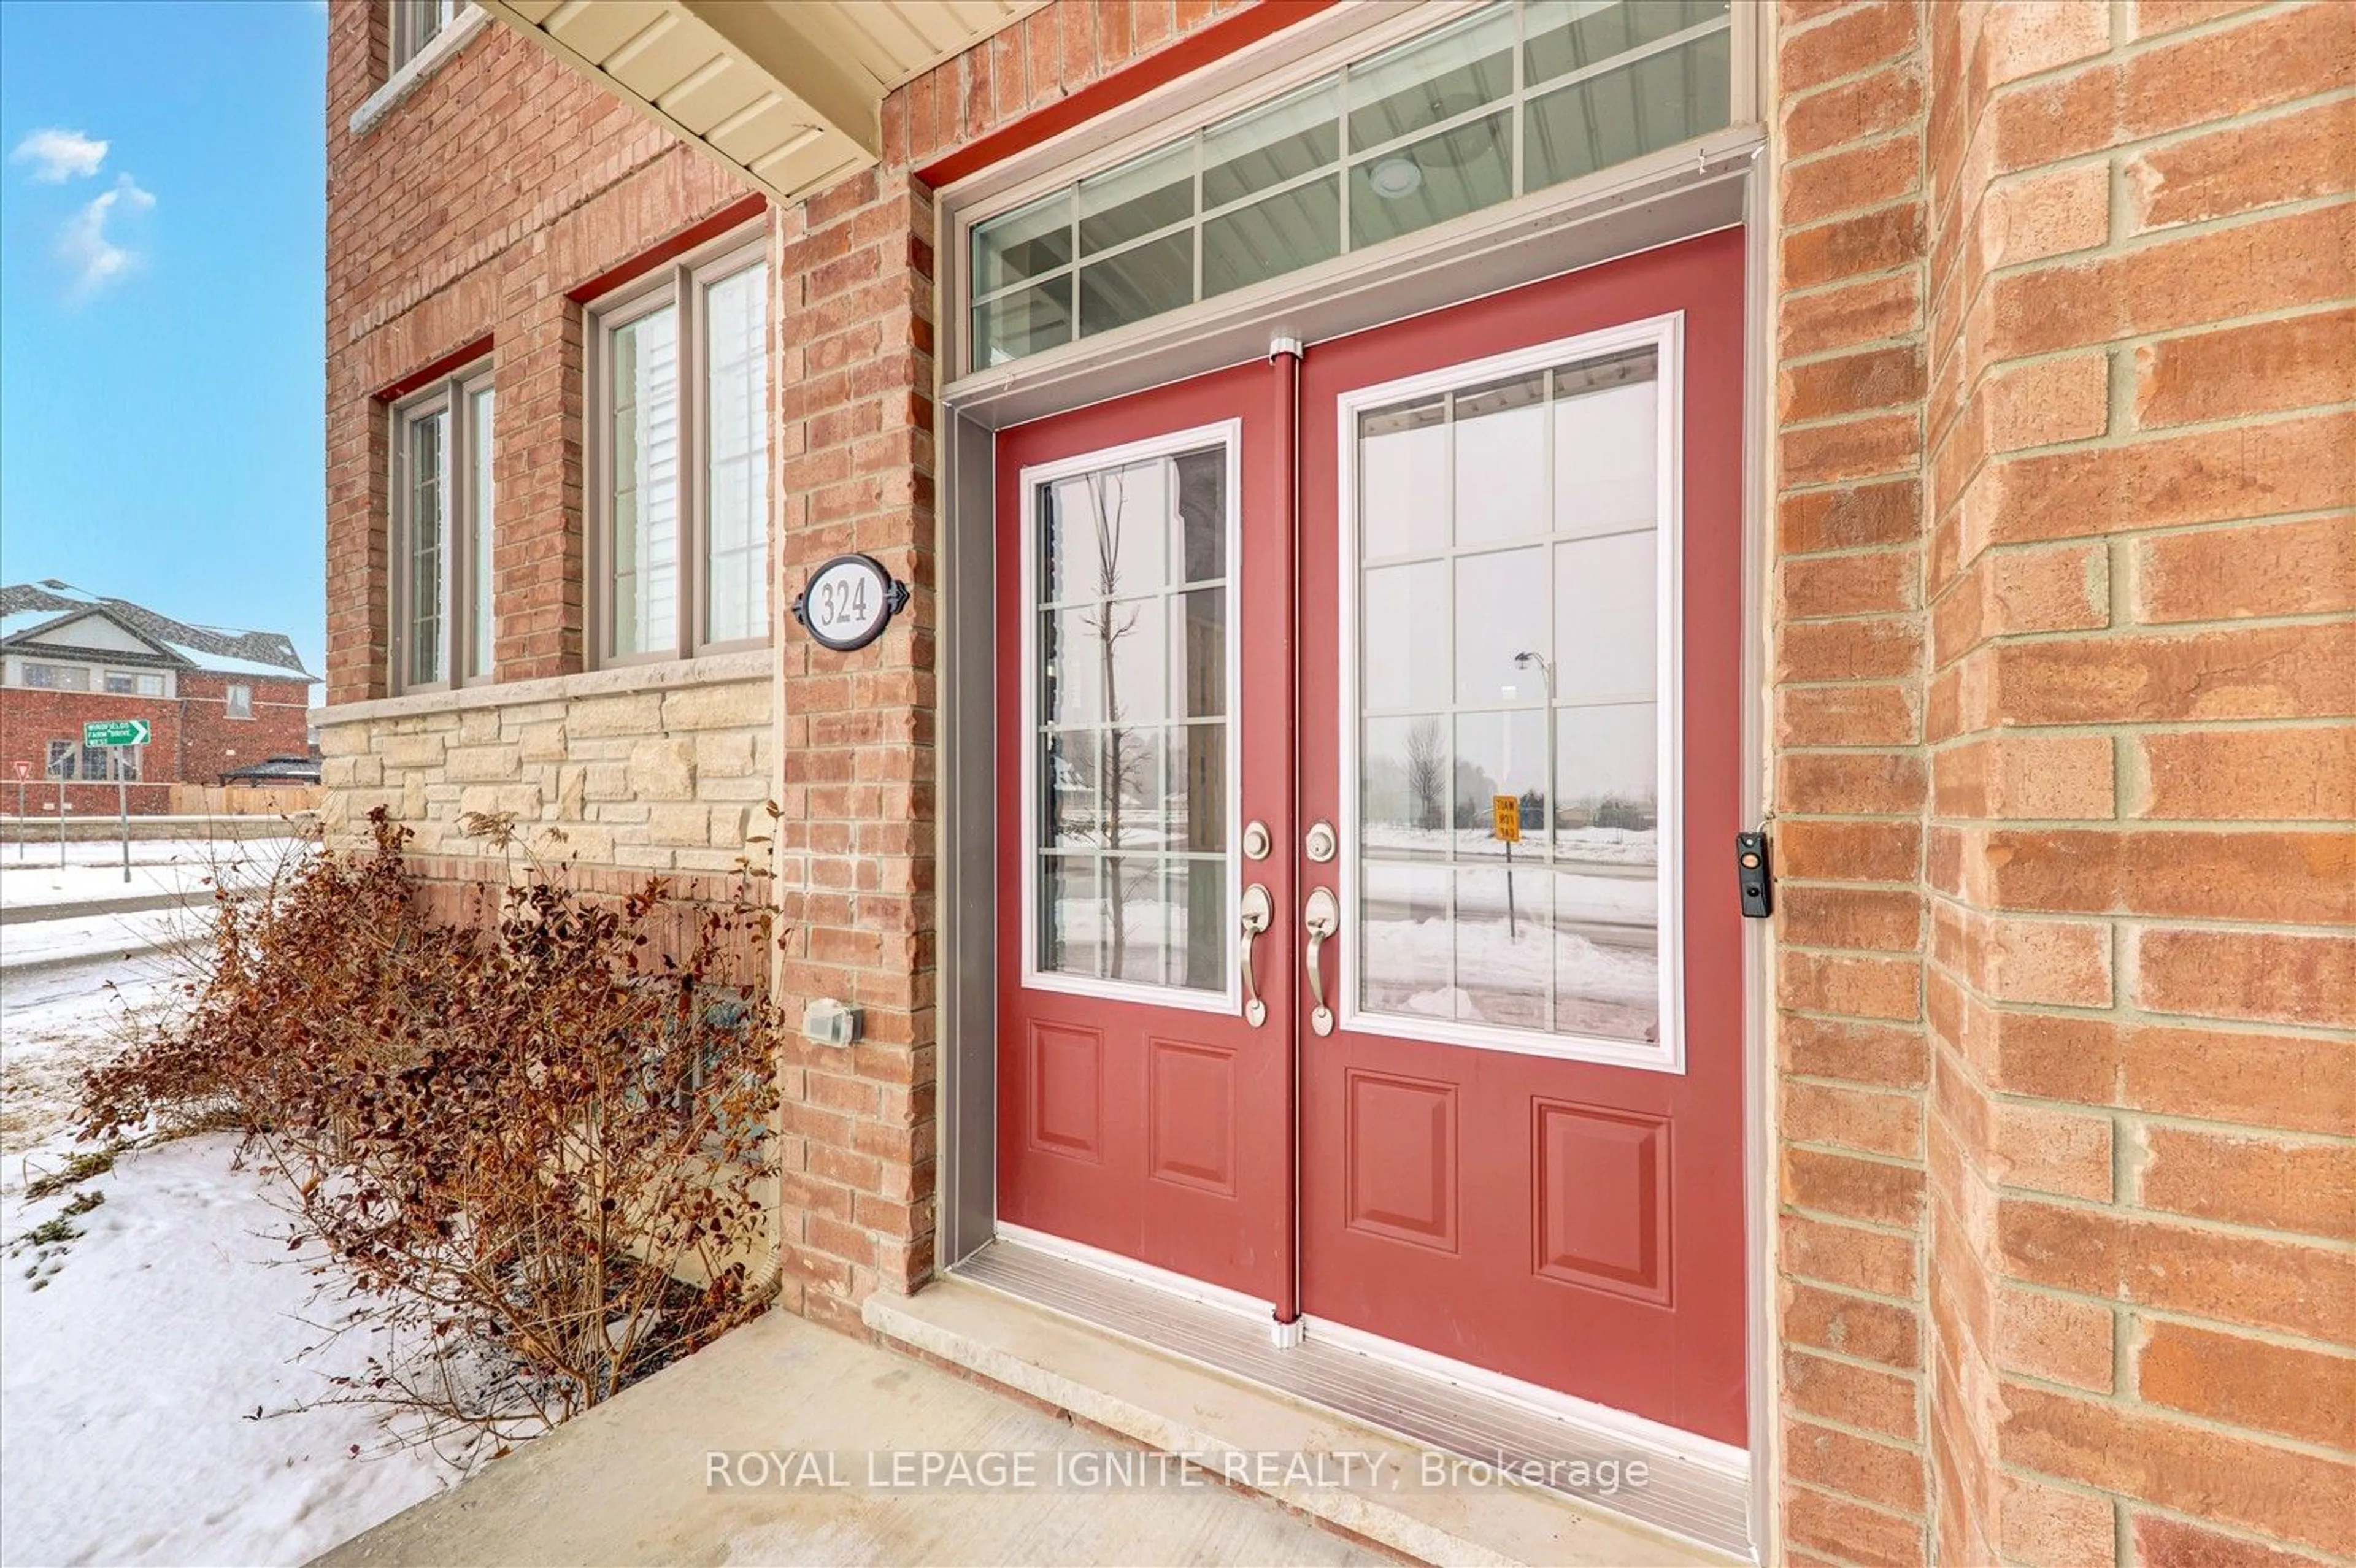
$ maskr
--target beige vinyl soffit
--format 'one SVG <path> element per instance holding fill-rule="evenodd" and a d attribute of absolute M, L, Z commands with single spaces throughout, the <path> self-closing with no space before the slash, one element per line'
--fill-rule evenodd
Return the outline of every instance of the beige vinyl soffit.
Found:
<path fill-rule="evenodd" d="M 1041 7 L 1044 0 L 477 0 L 494 18 L 532 38 L 570 67 L 725 164 L 779 201 L 795 201 L 879 160 L 882 101 L 889 91 Z"/>

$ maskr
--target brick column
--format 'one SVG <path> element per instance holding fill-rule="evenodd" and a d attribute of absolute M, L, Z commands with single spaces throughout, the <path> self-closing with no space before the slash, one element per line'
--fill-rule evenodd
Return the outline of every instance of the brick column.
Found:
<path fill-rule="evenodd" d="M 2356 335 L 2351 329 L 2356 170 L 2356 6 L 2069 2 L 1933 8 L 1931 548 L 1933 808 L 1931 1224 L 1936 1556 L 1943 1562 L 2309 1563 L 2308 1551 L 2356 1553 L 2356 841 L 2350 714 L 2356 713 Z"/>
<path fill-rule="evenodd" d="M 781 982 L 787 997 L 832 996 L 863 1007 L 867 1038 L 850 1051 L 803 1046 L 787 1069 L 787 1226 L 783 1253 L 789 1299 L 810 1315 L 855 1326 L 858 1301 L 876 1286 L 905 1292 L 928 1275 L 932 1264 L 936 1008 L 934 859 L 937 790 L 933 746 L 936 651 L 932 199 L 912 176 L 867 172 L 811 199 L 782 220 L 780 416 L 784 495 L 778 601 L 787 603 L 816 564 L 844 550 L 865 551 L 913 588 L 912 603 L 883 638 L 856 653 L 837 654 L 791 634 L 785 649 L 785 787 L 777 848 L 789 950 Z"/>
<path fill-rule="evenodd" d="M 1774 731 L 1780 895 L 1775 965 L 1780 1193 L 1778 1228 L 1783 1536 L 1792 1562 L 1922 1563 L 1926 1550 L 1922 1206 L 1924 1190 L 1922 830 L 1927 772 L 1922 746 L 1924 231 L 1922 15 L 1911 3 L 1842 8 L 1795 3 L 1782 6 L 1776 54 L 1777 333 Z"/>
<path fill-rule="evenodd" d="M 933 1270 L 937 1029 L 935 489 L 936 216 L 932 197 L 912 170 L 1206 26 L 1243 0 L 1056 0 L 894 91 L 883 105 L 883 165 L 843 181 L 780 217 L 777 438 L 783 504 L 776 602 L 782 609 L 823 559 L 853 549 L 873 555 L 914 589 L 911 605 L 877 643 L 848 656 L 821 650 L 790 626 L 783 634 L 784 773 L 777 861 L 788 945 L 780 983 L 788 1001 L 830 995 L 864 1007 L 868 1038 L 850 1051 L 798 1046 L 786 1067 L 784 1272 L 787 1305 L 824 1320 L 856 1328 L 861 1300 L 873 1289 L 913 1290 Z"/>

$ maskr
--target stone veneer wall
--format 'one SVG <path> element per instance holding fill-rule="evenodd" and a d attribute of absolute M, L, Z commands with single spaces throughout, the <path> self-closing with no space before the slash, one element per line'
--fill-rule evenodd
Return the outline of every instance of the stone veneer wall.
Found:
<path fill-rule="evenodd" d="M 367 814 L 380 805 L 415 834 L 412 849 L 423 857 L 488 854 L 461 826 L 468 813 L 509 813 L 521 829 L 521 845 L 542 859 L 644 873 L 727 873 L 747 856 L 766 867 L 766 845 L 747 846 L 747 836 L 767 837 L 775 765 L 771 720 L 772 653 L 763 650 L 669 666 L 638 667 L 469 690 L 348 705 L 329 710 L 322 726 L 324 820 L 332 843 L 364 843 Z"/>

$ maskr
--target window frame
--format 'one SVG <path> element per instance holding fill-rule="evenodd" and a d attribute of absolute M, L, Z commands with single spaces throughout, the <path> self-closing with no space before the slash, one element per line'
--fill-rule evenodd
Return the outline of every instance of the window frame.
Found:
<path fill-rule="evenodd" d="M 54 738 L 48 740 L 45 755 L 43 782 L 49 784 L 141 784 L 144 747 L 88 747 L 70 738 Z M 102 773 L 92 777 L 88 771 L 92 757 L 100 759 Z M 62 774 L 56 772 L 61 759 L 69 762 L 68 771 Z"/>
<path fill-rule="evenodd" d="M 487 601 L 483 638 L 475 638 L 472 614 L 479 585 L 476 567 L 479 532 L 487 532 L 493 552 L 498 544 L 495 495 L 489 517 L 484 517 L 475 473 L 476 440 L 484 440 L 496 464 L 498 405 L 494 360 L 486 357 L 393 403 L 388 411 L 389 688 L 395 693 L 434 692 L 491 683 L 497 678 L 495 653 L 498 624 L 495 592 Z M 409 545 L 413 522 L 411 478 L 411 431 L 436 414 L 444 415 L 440 677 L 427 682 L 409 678 L 414 610 Z M 478 432 L 474 408 L 478 393 L 491 393 L 490 429 Z"/>
<path fill-rule="evenodd" d="M 776 267 L 766 215 L 584 305 L 584 564 L 585 663 L 594 668 L 667 663 L 772 645 L 776 612 L 775 573 L 780 485 L 776 482 Z M 612 339 L 616 333 L 669 305 L 677 311 L 679 396 L 678 594 L 671 642 L 627 656 L 614 653 L 611 540 L 614 517 Z M 707 489 L 710 424 L 706 346 L 709 290 L 755 265 L 766 269 L 762 295 L 764 335 L 760 378 L 765 434 L 761 633 L 752 637 L 710 640 L 701 636 L 709 608 L 710 519 Z"/>
<path fill-rule="evenodd" d="M 388 15 L 388 76 L 395 76 L 455 24 L 466 0 L 391 0 Z M 420 16 L 430 11 L 434 18 L 432 30 L 420 33 Z"/>
<path fill-rule="evenodd" d="M 224 688 L 223 699 L 226 718 L 249 721 L 254 718 L 253 688 L 250 683 L 228 683 Z M 243 711 L 240 711 L 241 697 Z"/>
<path fill-rule="evenodd" d="M 1533 0 L 1479 0 L 1450 7 L 1403 7 L 1343 32 L 1335 43 L 1183 111 L 1173 111 L 1100 141 L 1086 156 L 1023 165 L 1023 175 L 977 178 L 973 191 L 950 195 L 942 230 L 948 255 L 940 315 L 950 338 L 948 363 L 949 383 L 1087 358 L 1084 344 L 1128 341 L 1159 323 L 1182 325 L 1219 305 L 1317 292 L 1324 278 L 1415 247 L 1418 240 L 1511 215 L 1522 204 L 1597 182 L 1610 186 L 1657 159 L 1691 165 L 1700 147 L 1758 120 L 1758 95 L 1748 68 L 1751 21 L 1744 0 L 1730 0 L 1728 14 L 1533 82 L 1526 73 Z M 1729 41 L 1728 120 L 1688 138 L 1577 175 L 1532 186 L 1525 164 L 1528 118 L 1540 100 L 1721 33 Z M 1512 122 L 1508 193 L 1451 217 L 1365 241 L 1354 237 L 1350 193 L 1355 174 L 1447 133 L 1498 115 Z M 1352 145 L 1350 87 L 1395 59 L 1457 34 L 1472 34 L 1503 19 L 1512 29 L 1510 87 L 1501 95 L 1377 144 Z M 1332 254 L 1215 293 L 1205 293 L 1205 233 L 1211 223 L 1328 178 L 1336 180 L 1336 248 Z M 1292 101 L 1334 91 L 1337 152 L 1316 167 L 1209 208 L 1204 198 L 1205 140 Z M 1081 272 L 1182 235 L 1188 235 L 1194 284 L 1188 300 L 1087 334 L 1082 330 Z M 1190 215 L 1083 253 L 1079 243 L 1083 187 L 1167 158 L 1188 164 L 1194 200 Z M 983 289 L 975 241 L 993 223 L 1064 202 L 1071 248 L 1060 264 Z M 1065 282 L 1067 333 L 1062 341 L 993 360 L 976 318 L 986 307 Z"/>
<path fill-rule="evenodd" d="M 1143 1003 L 1161 1008 L 1236 1015 L 1243 1005 L 1241 966 L 1229 956 L 1218 991 L 1044 968 L 1041 959 L 1042 862 L 1053 853 L 1041 832 L 1039 804 L 1043 798 L 1040 613 L 1041 490 L 1061 480 L 1212 448 L 1221 449 L 1225 464 L 1226 507 L 1222 590 L 1226 605 L 1224 690 L 1226 750 L 1224 789 L 1226 912 L 1231 922 L 1240 910 L 1246 877 L 1242 849 L 1244 728 L 1242 639 L 1243 524 L 1242 421 L 1235 419 L 1177 430 L 1023 468 L 1018 472 L 1021 621 L 1019 638 L 1022 822 L 1015 827 L 1020 857 L 1019 985 L 1025 990 Z"/>
<path fill-rule="evenodd" d="M 69 661 L 25 657 L 18 661 L 16 684 L 27 689 L 90 693 L 98 688 L 91 679 L 91 667 Z M 53 684 L 47 680 L 34 678 L 33 672 L 37 669 L 44 671 L 71 671 L 80 675 L 81 684 Z"/>
<path fill-rule="evenodd" d="M 139 697 L 153 699 L 168 696 L 166 678 L 161 672 L 110 667 L 101 671 L 100 684 L 105 695 Z M 128 688 L 117 688 L 115 681 L 130 682 Z M 145 689 L 146 683 L 154 683 L 155 690 Z"/>

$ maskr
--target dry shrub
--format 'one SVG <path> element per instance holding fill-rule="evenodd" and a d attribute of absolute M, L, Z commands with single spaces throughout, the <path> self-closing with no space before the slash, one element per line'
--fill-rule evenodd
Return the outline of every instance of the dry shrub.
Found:
<path fill-rule="evenodd" d="M 212 948 L 186 1016 L 87 1078 L 81 1132 L 102 1139 L 163 1119 L 230 1111 L 262 1164 L 283 1178 L 295 1250 L 316 1242 L 349 1283 L 352 1325 L 381 1332 L 367 1378 L 347 1381 L 346 1392 L 417 1413 L 409 1432 L 522 1435 L 575 1413 L 758 1311 L 775 1285 L 750 1262 L 765 1256 L 780 1020 L 764 994 L 725 980 L 756 965 L 771 930 L 748 873 L 733 907 L 704 910 L 685 958 L 658 955 L 647 928 L 668 911 L 659 881 L 617 904 L 584 899 L 537 864 L 526 884 L 507 890 L 491 930 L 430 923 L 402 851 L 409 835 L 375 813 L 373 854 L 316 856 L 262 897 L 220 902 Z"/>

